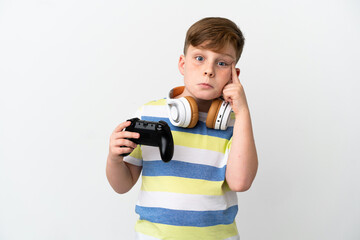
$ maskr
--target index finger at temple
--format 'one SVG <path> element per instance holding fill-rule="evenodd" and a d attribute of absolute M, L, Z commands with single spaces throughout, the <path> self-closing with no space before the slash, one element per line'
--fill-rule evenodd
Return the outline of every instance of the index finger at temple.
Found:
<path fill-rule="evenodd" d="M 232 82 L 235 83 L 240 83 L 240 80 L 239 80 L 235 66 L 234 62 L 232 65 Z"/>

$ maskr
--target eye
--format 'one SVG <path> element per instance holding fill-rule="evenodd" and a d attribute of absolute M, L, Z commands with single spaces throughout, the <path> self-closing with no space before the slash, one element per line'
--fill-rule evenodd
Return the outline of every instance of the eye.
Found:
<path fill-rule="evenodd" d="M 197 56 L 194 58 L 198 61 L 203 61 L 205 59 L 201 56 Z"/>
<path fill-rule="evenodd" d="M 218 62 L 219 67 L 220 66 L 223 66 L 224 67 L 229 65 L 225 62 Z"/>

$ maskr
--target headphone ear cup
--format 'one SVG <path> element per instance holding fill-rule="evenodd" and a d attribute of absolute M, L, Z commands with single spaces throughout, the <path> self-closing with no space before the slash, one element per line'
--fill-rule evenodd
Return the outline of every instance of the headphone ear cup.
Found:
<path fill-rule="evenodd" d="M 206 121 L 206 126 L 209 128 L 215 128 L 215 125 L 218 113 L 219 113 L 220 108 L 223 101 L 219 99 L 214 99 L 216 100 L 213 100 L 209 110 L 208 113 Z"/>
<path fill-rule="evenodd" d="M 188 101 L 191 109 L 191 120 L 187 128 L 191 128 L 195 127 L 199 119 L 198 111 L 198 107 L 196 102 L 193 97 L 188 96 L 183 97 Z"/>

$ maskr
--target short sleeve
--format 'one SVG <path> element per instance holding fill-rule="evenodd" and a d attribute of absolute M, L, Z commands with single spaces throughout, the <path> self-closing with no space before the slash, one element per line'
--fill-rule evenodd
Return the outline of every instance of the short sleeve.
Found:
<path fill-rule="evenodd" d="M 226 146 L 225 150 L 224 159 L 226 163 L 227 163 L 227 162 L 229 155 L 232 143 L 232 137 L 231 137 Z"/>
<path fill-rule="evenodd" d="M 232 143 L 232 136 L 227 144 L 226 149 L 227 152 L 230 151 Z"/>

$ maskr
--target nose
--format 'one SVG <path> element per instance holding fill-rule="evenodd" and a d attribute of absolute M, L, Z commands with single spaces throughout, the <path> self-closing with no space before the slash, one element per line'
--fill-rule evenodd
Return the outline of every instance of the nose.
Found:
<path fill-rule="evenodd" d="M 215 73 L 212 65 L 210 64 L 208 64 L 205 68 L 204 72 L 204 76 L 213 77 L 215 76 Z"/>
<path fill-rule="evenodd" d="M 213 72 L 211 72 L 205 71 L 204 74 L 205 76 L 214 77 L 214 76 Z"/>

